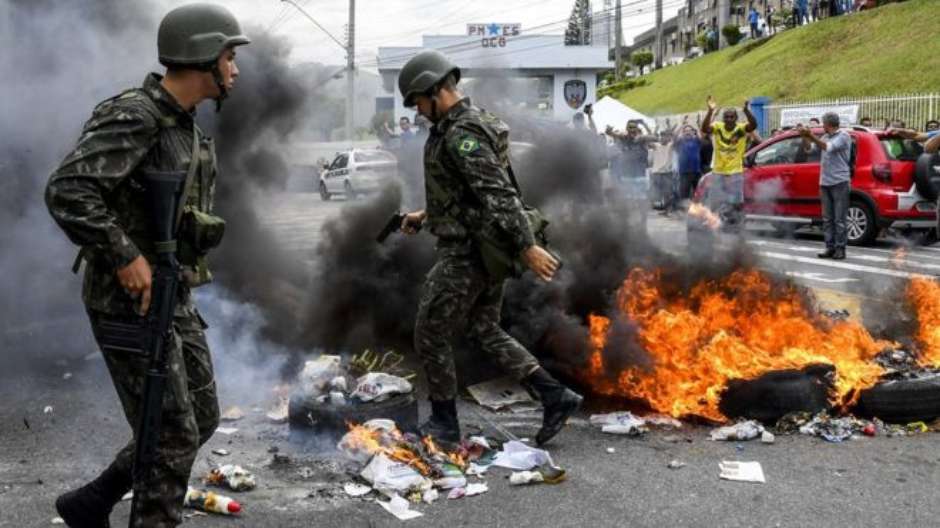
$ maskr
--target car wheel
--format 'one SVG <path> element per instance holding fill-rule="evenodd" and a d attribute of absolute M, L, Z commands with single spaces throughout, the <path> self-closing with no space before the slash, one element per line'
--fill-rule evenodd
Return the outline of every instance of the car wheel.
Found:
<path fill-rule="evenodd" d="M 874 213 L 869 205 L 859 200 L 852 200 L 848 208 L 847 215 L 846 224 L 848 243 L 851 245 L 870 245 L 877 237 L 878 229 L 876 219 Z"/>
<path fill-rule="evenodd" d="M 861 392 L 855 411 L 859 416 L 876 417 L 886 422 L 903 424 L 919 421 L 932 421 L 940 416 L 940 374 L 933 374 L 922 377 L 887 381 Z"/>
<path fill-rule="evenodd" d="M 325 183 L 321 181 L 319 185 L 319 193 L 322 201 L 328 201 L 331 199 L 331 195 L 328 191 Z"/>
<path fill-rule="evenodd" d="M 352 187 L 349 181 L 344 182 L 344 191 L 348 200 L 355 200 L 357 196 Z"/>
<path fill-rule="evenodd" d="M 299 439 L 308 435 L 331 437 L 333 442 L 342 436 L 348 429 L 348 423 L 361 424 L 373 418 L 386 418 L 395 421 L 398 428 L 403 431 L 416 431 L 418 424 L 418 403 L 412 393 L 393 395 L 384 401 L 360 403 L 350 400 L 344 405 L 335 405 L 328 403 L 320 403 L 314 399 L 301 396 L 291 397 L 289 401 L 288 414 L 291 436 Z"/>

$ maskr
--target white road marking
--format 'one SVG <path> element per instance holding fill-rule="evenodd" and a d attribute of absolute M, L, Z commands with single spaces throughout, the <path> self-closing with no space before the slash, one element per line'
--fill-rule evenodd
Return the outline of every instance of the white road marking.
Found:
<path fill-rule="evenodd" d="M 887 269 L 850 263 L 842 261 L 825 260 L 816 258 L 803 257 L 781 253 L 766 251 L 760 251 L 759 255 L 769 258 L 780 260 L 805 263 L 825 267 L 875 274 L 903 278 L 931 278 L 932 276 L 898 270 Z"/>
<path fill-rule="evenodd" d="M 859 282 L 859 279 L 847 277 L 831 278 L 822 273 L 812 272 L 804 272 L 786 271 L 785 275 L 792 277 L 828 283 L 838 283 Z"/>

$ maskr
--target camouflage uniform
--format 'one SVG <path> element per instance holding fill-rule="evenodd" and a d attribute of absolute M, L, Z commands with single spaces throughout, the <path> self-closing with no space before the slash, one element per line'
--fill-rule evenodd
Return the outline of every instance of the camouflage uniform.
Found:
<path fill-rule="evenodd" d="M 493 225 L 505 234 L 517 253 L 536 243 L 523 211 L 520 198 L 509 176 L 509 127 L 495 116 L 473 106 L 468 99 L 462 99 L 432 129 L 425 147 L 425 178 L 457 197 L 452 200 L 439 195 L 431 182 L 426 184 L 427 206 L 426 226 L 437 239 L 438 260 L 427 276 L 420 302 L 415 331 L 415 347 L 424 362 L 431 399 L 435 401 L 454 400 L 458 391 L 452 351 L 452 344 L 461 325 L 468 324 L 470 337 L 479 342 L 482 351 L 520 381 L 539 368 L 538 362 L 527 350 L 499 326 L 504 279 L 491 277 L 483 266 L 479 251 L 471 237 L 471 231 Z"/>
<path fill-rule="evenodd" d="M 134 311 L 135 301 L 121 288 L 115 272 L 143 254 L 151 263 L 154 257 L 144 191 L 134 176 L 145 171 L 187 171 L 193 151 L 193 119 L 160 84 L 161 76 L 150 73 L 141 89 L 129 90 L 98 105 L 75 147 L 53 174 L 46 189 L 46 201 L 51 214 L 73 242 L 81 246 L 86 264 L 82 295 L 95 334 L 130 426 L 137 429 L 144 378 L 150 359 L 140 351 L 113 345 L 118 334 L 141 321 Z M 203 262 L 180 253 L 184 273 L 173 324 L 173 338 L 168 355 L 168 372 L 157 458 L 146 498 L 141 496 L 139 526 L 153 527 L 174 526 L 182 522 L 182 505 L 192 465 L 200 445 L 207 441 L 218 425 L 219 411 L 211 359 L 204 333 L 206 326 L 191 300 L 190 288 L 209 279 Z M 186 206 L 191 209 L 210 213 L 216 173 L 214 147 L 210 139 L 200 141 L 199 166 Z M 130 475 L 134 457 L 133 439 L 117 456 L 113 466 Z"/>

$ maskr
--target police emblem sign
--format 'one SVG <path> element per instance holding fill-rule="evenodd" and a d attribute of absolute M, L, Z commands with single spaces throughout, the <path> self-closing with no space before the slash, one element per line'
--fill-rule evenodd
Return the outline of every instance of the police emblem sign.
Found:
<path fill-rule="evenodd" d="M 587 95 L 587 86 L 585 82 L 581 80 L 574 79 L 566 82 L 563 87 L 563 93 L 566 103 L 573 109 L 577 109 L 581 107 L 585 100 Z"/>
<path fill-rule="evenodd" d="M 473 37 L 479 37 L 481 40 L 481 46 L 485 48 L 493 48 L 506 47 L 509 38 L 521 35 L 521 23 L 497 23 L 481 24 L 475 23 L 473 24 L 467 24 L 467 35 Z"/>

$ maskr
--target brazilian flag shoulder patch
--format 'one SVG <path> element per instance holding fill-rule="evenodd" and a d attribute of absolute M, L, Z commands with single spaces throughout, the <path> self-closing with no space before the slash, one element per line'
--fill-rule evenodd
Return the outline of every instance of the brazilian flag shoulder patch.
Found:
<path fill-rule="evenodd" d="M 458 153 L 462 156 L 466 156 L 478 150 L 480 146 L 478 139 L 470 135 L 466 135 L 459 139 L 456 144 Z"/>

